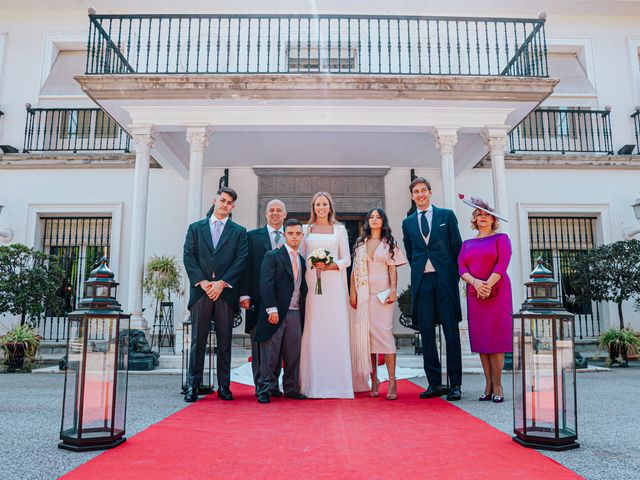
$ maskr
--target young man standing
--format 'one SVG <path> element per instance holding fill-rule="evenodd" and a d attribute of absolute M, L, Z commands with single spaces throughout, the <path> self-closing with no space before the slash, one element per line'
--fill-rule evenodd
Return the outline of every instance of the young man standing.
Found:
<path fill-rule="evenodd" d="M 260 354 L 260 375 L 257 387 L 258 403 L 269 403 L 272 392 L 278 390 L 277 364 L 282 360 L 284 364 L 284 374 L 283 387 L 285 397 L 298 400 L 307 399 L 300 391 L 299 370 L 302 331 L 304 322 L 304 311 L 307 288 L 305 277 L 305 262 L 298 250 L 303 237 L 303 230 L 301 222 L 292 218 L 285 223 L 285 247 L 265 253 L 260 276 L 261 288 L 261 304 L 255 338 Z"/>
<path fill-rule="evenodd" d="M 248 253 L 246 229 L 232 221 L 229 217 L 238 196 L 233 189 L 224 186 L 218 190 L 214 203 L 214 210 L 210 218 L 206 218 L 189 225 L 184 246 L 184 263 L 191 286 L 188 307 L 191 314 L 191 341 L 188 380 L 188 389 L 185 395 L 185 402 L 195 402 L 198 397 L 198 390 L 202 381 L 206 345 L 210 322 L 213 316 L 217 343 L 217 361 L 218 397 L 224 400 L 233 400 L 230 384 L 231 351 L 233 319 L 239 308 L 239 291 L 238 286 L 243 274 Z"/>
<path fill-rule="evenodd" d="M 413 314 L 417 316 L 423 343 L 424 368 L 429 384 L 428 388 L 420 394 L 420 398 L 431 398 L 443 395 L 442 375 L 436 341 L 436 325 L 441 323 L 446 342 L 447 369 L 451 384 L 446 400 L 455 401 L 461 398 L 462 363 L 458 322 L 462 321 L 462 316 L 458 286 L 459 282 L 457 259 L 462 243 L 454 211 L 438 208 L 431 204 L 431 185 L 425 178 L 419 177 L 410 183 L 411 198 L 416 203 L 417 211 L 405 218 L 402 224 L 404 245 L 411 268 L 411 293 L 413 301 Z"/>

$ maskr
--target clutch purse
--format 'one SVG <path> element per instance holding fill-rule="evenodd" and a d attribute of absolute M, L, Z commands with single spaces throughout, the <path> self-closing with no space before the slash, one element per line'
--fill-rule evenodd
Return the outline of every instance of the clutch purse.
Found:
<path fill-rule="evenodd" d="M 387 289 L 377 294 L 376 296 L 382 305 L 386 304 L 387 297 L 390 295 L 390 289 Z"/>

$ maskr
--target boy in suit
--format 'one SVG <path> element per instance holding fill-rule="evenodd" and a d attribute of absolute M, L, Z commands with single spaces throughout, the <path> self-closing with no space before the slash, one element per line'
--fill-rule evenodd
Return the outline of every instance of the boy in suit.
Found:
<path fill-rule="evenodd" d="M 260 355 L 260 372 L 257 390 L 258 402 L 269 403 L 272 392 L 278 389 L 277 364 L 282 357 L 284 364 L 284 379 L 283 384 L 285 397 L 298 400 L 307 399 L 299 390 L 299 367 L 302 331 L 304 322 L 304 310 L 307 288 L 304 276 L 306 268 L 304 260 L 298 251 L 303 235 L 302 224 L 294 218 L 284 223 L 286 244 L 281 248 L 265 253 L 260 275 L 261 285 L 260 291 L 261 303 L 255 337 Z"/>

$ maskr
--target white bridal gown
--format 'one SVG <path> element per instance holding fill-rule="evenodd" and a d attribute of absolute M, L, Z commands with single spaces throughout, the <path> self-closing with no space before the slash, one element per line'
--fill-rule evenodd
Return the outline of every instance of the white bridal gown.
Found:
<path fill-rule="evenodd" d="M 300 367 L 300 376 L 301 392 L 311 398 L 354 398 L 353 392 L 349 334 L 349 312 L 346 270 L 351 264 L 347 232 L 344 226 L 336 224 L 332 234 L 308 233 L 305 227 L 305 248 L 307 256 L 316 248 L 323 248 L 330 251 L 339 270 L 326 271 L 322 273 L 322 295 L 315 295 L 316 277 L 315 269 L 307 268 L 305 277 L 308 287 L 306 302 L 304 330 L 302 337 Z"/>

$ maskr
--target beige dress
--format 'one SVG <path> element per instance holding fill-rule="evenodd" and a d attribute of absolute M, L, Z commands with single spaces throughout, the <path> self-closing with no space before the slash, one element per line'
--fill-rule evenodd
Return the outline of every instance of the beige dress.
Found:
<path fill-rule="evenodd" d="M 388 270 L 389 265 L 401 266 L 407 263 L 406 258 L 400 249 L 396 246 L 393 259 L 391 256 L 388 245 L 383 240 L 377 248 L 373 258 L 367 256 L 369 291 L 369 324 L 370 350 L 372 354 L 389 354 L 396 353 L 395 341 L 393 334 L 393 320 L 394 304 L 382 304 L 376 295 L 390 288 L 390 280 Z"/>

